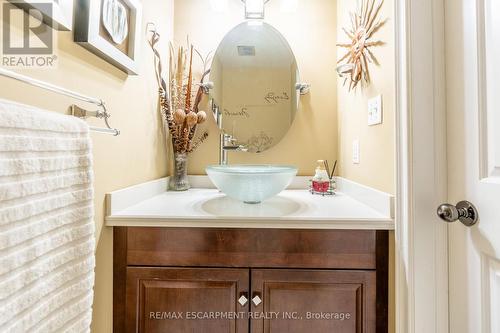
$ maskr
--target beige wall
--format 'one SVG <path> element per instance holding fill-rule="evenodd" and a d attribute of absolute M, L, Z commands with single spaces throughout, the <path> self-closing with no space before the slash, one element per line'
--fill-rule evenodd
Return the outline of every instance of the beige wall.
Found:
<path fill-rule="evenodd" d="M 372 83 L 367 87 L 349 92 L 347 87 L 342 86 L 343 80 L 338 81 L 339 147 L 340 174 L 344 177 L 371 187 L 393 194 L 395 190 L 395 122 L 394 117 L 395 93 L 395 79 L 394 15 L 394 0 L 385 0 L 380 13 L 380 18 L 388 18 L 386 24 L 373 36 L 377 40 L 381 40 L 387 44 L 372 49 L 381 66 L 371 65 L 370 70 Z M 383 125 L 367 126 L 367 112 L 368 100 L 380 94 L 383 94 Z M 340 32 L 342 27 L 350 27 L 350 21 L 348 13 L 355 8 L 356 1 L 348 0 L 338 0 L 338 28 Z M 360 143 L 360 164 L 353 164 L 352 159 L 352 143 L 357 138 Z M 339 41 L 347 41 L 344 33 L 339 35 Z M 340 48 L 336 51 L 340 58 L 345 49 Z"/>
<path fill-rule="evenodd" d="M 93 332 L 98 333 L 112 332 L 112 228 L 103 227 L 104 194 L 107 192 L 164 176 L 167 172 L 165 152 L 158 125 L 159 120 L 157 110 L 157 91 L 151 53 L 145 41 L 141 41 L 142 51 L 142 60 L 140 66 L 140 75 L 128 77 L 117 69 L 73 42 L 71 33 L 62 32 L 58 34 L 57 54 L 59 58 L 58 68 L 42 70 L 22 70 L 21 73 L 77 91 L 87 95 L 103 98 L 112 114 L 111 123 L 122 131 L 122 135 L 118 137 L 96 134 L 92 135 L 94 147 L 96 226 L 97 247 L 96 260 L 97 260 L 93 325 Z M 0 98 L 10 99 L 63 113 L 73 100 L 11 80 L 0 77 Z M 167 50 L 167 41 L 172 34 L 172 27 L 173 0 L 148 0 L 143 2 L 144 10 L 143 28 L 140 30 L 145 31 L 145 23 L 150 21 L 155 22 L 163 37 L 161 49 Z M 94 119 L 88 121 L 96 126 L 102 126 L 102 122 Z M 20 29 L 16 23 L 15 28 Z M 5 1 L 1 0 L 0 5 Z"/>
<path fill-rule="evenodd" d="M 297 13 L 284 13 L 280 11 L 280 1 L 271 1 L 266 7 L 266 21 L 280 31 L 288 41 L 296 57 L 302 81 L 312 84 L 311 94 L 301 98 L 301 108 L 287 136 L 278 144 L 271 149 L 261 154 L 229 153 L 230 163 L 271 163 L 290 164 L 298 166 L 300 174 L 312 174 L 316 166 L 316 160 L 323 159 L 334 161 L 337 157 L 337 127 L 336 96 L 337 82 L 335 70 L 336 58 L 336 2 L 331 0 L 308 0 L 299 2 L 299 7 Z M 175 42 L 184 44 L 187 34 L 195 46 L 205 54 L 216 49 L 225 34 L 244 19 L 244 8 L 240 1 L 228 1 L 229 7 L 225 13 L 216 13 L 212 11 L 209 0 L 175 0 Z M 218 163 L 218 142 L 217 129 L 214 121 L 210 121 L 207 125 L 210 129 L 210 138 L 190 158 L 189 171 L 193 174 L 204 174 L 205 165 Z"/>

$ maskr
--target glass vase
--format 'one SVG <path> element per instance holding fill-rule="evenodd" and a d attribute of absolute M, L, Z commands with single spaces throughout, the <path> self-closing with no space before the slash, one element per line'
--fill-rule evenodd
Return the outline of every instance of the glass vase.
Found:
<path fill-rule="evenodd" d="M 169 182 L 169 190 L 176 191 L 185 191 L 190 188 L 190 184 L 188 178 L 187 167 L 187 163 L 188 159 L 186 153 L 180 153 L 174 152 L 174 168 L 173 173 L 170 177 Z"/>

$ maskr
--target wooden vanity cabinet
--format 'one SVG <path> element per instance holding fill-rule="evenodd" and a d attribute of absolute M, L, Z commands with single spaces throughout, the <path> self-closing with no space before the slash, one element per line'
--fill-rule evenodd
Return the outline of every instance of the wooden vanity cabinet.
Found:
<path fill-rule="evenodd" d="M 375 312 L 369 309 L 375 309 L 376 291 L 375 283 L 376 277 L 374 271 L 334 271 L 312 270 L 252 270 L 251 274 L 252 288 L 252 297 L 259 296 L 263 302 L 257 305 L 251 303 L 252 311 L 259 311 L 271 314 L 272 320 L 253 318 L 251 322 L 251 333 L 273 333 L 288 332 L 292 333 L 329 332 L 375 332 Z"/>
<path fill-rule="evenodd" d="M 130 303 L 126 313 L 126 332 L 148 332 L 155 333 L 178 332 L 190 332 L 223 333 L 248 332 L 249 323 L 247 318 L 223 318 L 222 314 L 229 314 L 241 312 L 248 312 L 248 302 L 243 306 L 235 301 L 245 294 L 248 299 L 249 281 L 249 269 L 214 269 L 196 268 L 192 269 L 178 268 L 149 268 L 129 267 L 127 271 L 127 298 L 137 301 Z"/>
<path fill-rule="evenodd" d="M 314 333 L 387 333 L 388 253 L 388 231 L 340 230 L 211 229 L 114 227 L 114 332 L 127 333 L 137 332 L 146 333 Z"/>

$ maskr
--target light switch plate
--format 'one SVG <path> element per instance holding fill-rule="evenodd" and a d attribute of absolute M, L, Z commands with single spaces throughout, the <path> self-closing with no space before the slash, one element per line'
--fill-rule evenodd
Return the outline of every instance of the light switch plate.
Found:
<path fill-rule="evenodd" d="M 382 124 L 382 112 L 383 114 L 382 105 L 382 95 L 376 96 L 378 97 L 373 98 L 368 101 L 368 125 L 371 126 L 375 125 Z"/>
<path fill-rule="evenodd" d="M 359 139 L 358 141 L 357 139 L 353 141 L 352 147 L 353 151 L 352 156 L 352 160 L 354 164 L 359 164 L 360 162 L 360 146 Z"/>

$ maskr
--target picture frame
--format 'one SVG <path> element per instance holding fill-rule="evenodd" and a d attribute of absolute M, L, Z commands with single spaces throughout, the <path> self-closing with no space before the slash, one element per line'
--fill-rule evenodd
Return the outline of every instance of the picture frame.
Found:
<path fill-rule="evenodd" d="M 73 27 L 74 0 L 8 0 L 11 4 L 28 12 L 33 9 L 41 13 L 43 17 L 42 21 L 47 25 L 58 31 L 71 31 Z"/>
<path fill-rule="evenodd" d="M 137 0 L 76 0 L 74 32 L 74 41 L 90 51 L 126 73 L 130 75 L 138 75 L 138 60 L 140 47 L 142 16 L 142 8 L 141 3 Z M 103 20 L 108 12 L 111 14 L 122 14 L 126 13 L 126 21 L 121 15 L 120 17 L 126 25 L 126 31 L 116 26 L 111 27 L 114 34 L 111 33 L 109 28 Z M 113 24 L 120 20 L 112 20 L 108 23 Z M 106 11 L 110 6 L 117 6 L 110 10 Z M 117 42 L 116 38 L 121 38 Z"/>

